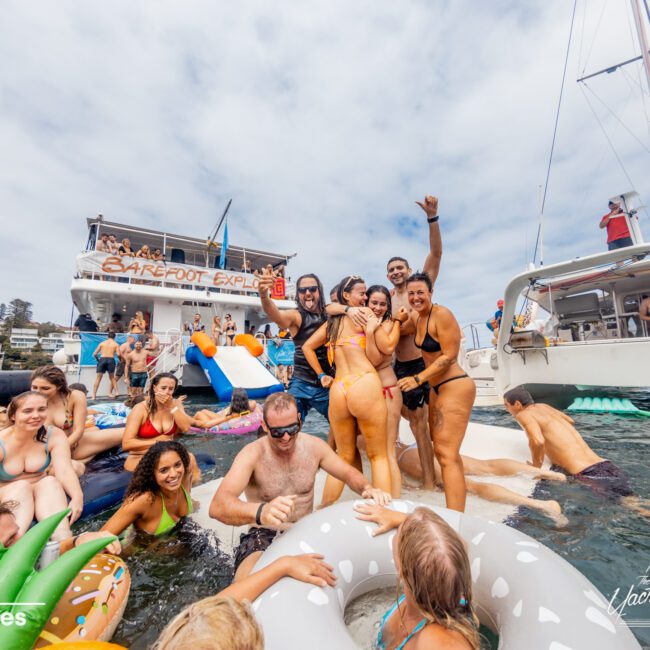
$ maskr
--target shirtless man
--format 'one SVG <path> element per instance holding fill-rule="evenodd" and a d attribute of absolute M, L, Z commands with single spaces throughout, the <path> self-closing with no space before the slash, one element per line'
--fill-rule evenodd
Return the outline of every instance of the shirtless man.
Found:
<path fill-rule="evenodd" d="M 145 349 L 147 354 L 146 358 L 146 362 L 149 368 L 149 373 L 151 377 L 155 372 L 155 361 L 161 352 L 161 346 L 158 338 L 153 331 L 147 329 L 145 333 L 146 341 Z"/>
<path fill-rule="evenodd" d="M 428 413 L 429 385 L 424 381 L 420 387 L 402 393 L 403 401 L 402 416 L 408 420 L 418 446 L 418 452 L 423 470 L 423 488 L 434 489 L 434 469 L 432 447 L 428 429 Z M 434 287 L 439 273 L 442 251 L 442 242 L 437 213 L 438 205 L 438 197 L 426 196 L 423 203 L 415 202 L 426 212 L 429 230 L 429 252 L 423 266 L 423 272 L 428 274 Z M 421 352 L 415 345 L 414 334 L 402 335 L 395 351 L 394 371 L 398 379 L 421 373 L 425 368 Z M 387 278 L 394 287 L 391 291 L 393 315 L 394 319 L 401 307 L 411 312 L 407 296 L 406 281 L 413 272 L 404 258 L 394 257 L 387 262 Z"/>
<path fill-rule="evenodd" d="M 325 442 L 316 437 L 300 432 L 301 422 L 295 397 L 287 393 L 275 393 L 265 400 L 262 426 L 267 435 L 248 445 L 240 451 L 213 498 L 209 510 L 209 515 L 228 525 L 240 526 L 250 524 L 251 528 L 241 536 L 235 559 L 235 581 L 240 580 L 248 575 L 264 550 L 269 546 L 278 533 L 313 511 L 315 477 L 320 468 L 347 484 L 353 491 L 381 505 L 391 501 L 390 495 L 372 487 L 360 472 L 339 458 Z M 243 492 L 247 500 L 239 499 Z"/>
<path fill-rule="evenodd" d="M 143 347 L 142 340 L 137 340 L 132 351 L 126 356 L 125 380 L 129 382 L 132 390 L 132 397 L 143 393 L 148 378 L 147 369 L 147 352 Z"/>
<path fill-rule="evenodd" d="M 650 335 L 650 296 L 645 294 L 641 296 L 642 300 L 639 307 L 639 315 L 640 319 L 646 323 L 646 327 L 647 335 Z M 637 334 L 637 336 L 642 335 L 643 332 Z"/>
<path fill-rule="evenodd" d="M 110 253 L 109 235 L 106 233 L 102 233 L 99 240 L 96 244 L 96 251 L 106 253 Z"/>
<path fill-rule="evenodd" d="M 93 356 L 97 361 L 97 370 L 96 378 L 93 389 L 92 399 L 95 400 L 100 383 L 103 375 L 108 372 L 109 382 L 110 380 L 109 397 L 118 397 L 118 392 L 115 377 L 115 360 L 114 358 L 118 351 L 119 347 L 115 340 L 116 332 L 108 332 L 108 338 L 100 343 L 94 351 Z"/>
<path fill-rule="evenodd" d="M 119 346 L 118 351 L 118 362 L 115 374 L 117 384 L 120 378 L 124 377 L 125 384 L 127 388 L 127 392 L 129 396 L 132 396 L 132 390 L 128 378 L 125 374 L 127 359 L 128 356 L 132 350 L 136 338 L 130 334 L 126 337 L 126 341 Z"/>
<path fill-rule="evenodd" d="M 574 421 L 567 415 L 548 405 L 535 403 L 529 392 L 522 388 L 516 388 L 504 393 L 504 403 L 507 410 L 518 422 L 528 437 L 532 460 L 531 465 L 540 469 L 546 455 L 554 466 L 579 479 L 604 496 L 626 499 L 633 496 L 627 475 L 613 463 L 597 455 L 587 444 L 573 425 Z"/>

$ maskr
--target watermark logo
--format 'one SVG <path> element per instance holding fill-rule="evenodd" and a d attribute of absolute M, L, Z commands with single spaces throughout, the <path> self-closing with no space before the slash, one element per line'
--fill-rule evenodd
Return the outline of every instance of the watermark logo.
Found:
<path fill-rule="evenodd" d="M 6 611 L 1 613 L 0 614 L 0 628 L 5 627 L 10 627 L 15 626 L 22 627 L 27 623 L 26 612 L 14 612 Z M 45 603 L 41 602 L 24 602 L 2 603 L 0 601 L 0 608 L 5 607 L 16 607 L 14 606 L 26 607 L 45 606 Z"/>
<path fill-rule="evenodd" d="M 617 587 L 608 604 L 608 613 L 612 615 L 616 614 L 618 624 L 625 624 L 629 627 L 643 627 L 650 628 L 650 564 L 643 574 L 638 576 L 636 583 L 632 583 L 629 587 Z M 641 617 L 645 614 L 645 618 Z"/>

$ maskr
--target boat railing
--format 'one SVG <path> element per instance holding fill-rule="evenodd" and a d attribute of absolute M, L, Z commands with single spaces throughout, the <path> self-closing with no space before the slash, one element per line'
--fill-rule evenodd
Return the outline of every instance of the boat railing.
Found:
<path fill-rule="evenodd" d="M 168 329 L 162 336 L 157 334 L 161 343 L 162 349 L 157 356 L 147 363 L 148 370 L 155 371 L 156 374 L 164 372 L 169 372 L 175 374 L 182 367 L 183 336 L 181 330 L 177 328 Z"/>
<path fill-rule="evenodd" d="M 466 350 L 469 351 L 484 348 L 494 347 L 492 341 L 493 333 L 486 329 L 485 322 L 474 322 L 464 325 L 461 329 L 465 339 L 468 343 L 471 338 L 471 347 L 466 347 Z"/>

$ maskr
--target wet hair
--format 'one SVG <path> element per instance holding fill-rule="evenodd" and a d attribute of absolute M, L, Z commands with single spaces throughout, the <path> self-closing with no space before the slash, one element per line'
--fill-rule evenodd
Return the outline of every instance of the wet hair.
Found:
<path fill-rule="evenodd" d="M 271 394 L 264 402 L 263 407 L 263 417 L 266 422 L 269 411 L 280 412 L 286 411 L 293 407 L 298 410 L 296 399 L 289 393 L 281 392 Z"/>
<path fill-rule="evenodd" d="M 408 262 L 405 258 L 396 256 L 391 258 L 390 258 L 387 263 L 387 268 L 389 267 L 391 263 L 397 261 L 403 261 L 407 268 L 411 268 Z"/>
<path fill-rule="evenodd" d="M 249 397 L 247 391 L 243 388 L 236 387 L 238 388 L 233 388 L 229 410 L 229 414 L 239 414 L 245 411 L 250 411 Z"/>
<path fill-rule="evenodd" d="M 143 394 L 139 394 L 128 398 L 125 400 L 124 405 L 129 408 L 132 408 L 138 404 L 143 402 L 146 400 L 147 396 Z"/>
<path fill-rule="evenodd" d="M 17 411 L 22 405 L 25 400 L 32 396 L 36 396 L 47 401 L 47 397 L 39 392 L 30 390 L 13 397 L 9 404 L 6 414 L 8 421 L 15 425 L 15 415 Z M 36 440 L 39 442 L 45 442 L 47 437 L 47 429 L 45 425 L 42 425 L 39 429 L 36 435 Z"/>
<path fill-rule="evenodd" d="M 68 387 L 70 391 L 77 390 L 84 393 L 86 396 L 88 392 L 88 391 L 87 387 L 82 383 L 73 383 L 68 385 Z"/>
<path fill-rule="evenodd" d="M 469 560 L 463 540 L 443 519 L 428 508 L 418 507 L 401 525 L 396 542 L 402 580 L 411 593 L 422 617 L 428 621 L 461 634 L 474 650 L 480 650 L 479 624 L 472 605 L 472 580 Z"/>
<path fill-rule="evenodd" d="M 149 386 L 146 397 L 146 405 L 152 418 L 158 409 L 155 395 L 155 389 L 162 379 L 171 379 L 175 382 L 174 392 L 178 386 L 178 380 L 175 375 L 169 372 L 163 372 L 154 376 L 152 380 L 149 382 Z"/>
<path fill-rule="evenodd" d="M 109 331 L 107 335 L 108 339 L 115 339 L 116 337 L 116 333 L 113 331 Z"/>
<path fill-rule="evenodd" d="M 338 340 L 342 322 L 345 314 L 341 314 L 328 317 L 326 332 L 327 336 L 333 355 L 335 350 L 337 340 Z M 353 275 L 344 277 L 337 286 L 337 299 L 340 305 L 348 305 L 347 301 L 344 297 L 344 292 L 348 292 L 357 284 L 365 283 L 360 276 Z"/>
<path fill-rule="evenodd" d="M 120 313 L 116 312 L 112 314 L 111 319 L 114 320 L 118 320 L 118 321 L 122 319 L 122 315 Z"/>
<path fill-rule="evenodd" d="M 514 405 L 517 401 L 521 403 L 522 406 L 527 406 L 534 403 L 534 401 L 530 393 L 523 388 L 519 387 L 510 390 L 504 393 L 504 398 L 510 405 Z"/>
<path fill-rule="evenodd" d="M 124 499 L 125 502 L 130 499 L 134 499 L 141 494 L 149 493 L 156 496 L 160 491 L 160 487 L 156 481 L 155 476 L 155 471 L 157 467 L 161 456 L 167 452 L 175 452 L 180 456 L 186 476 L 189 472 L 190 460 L 189 454 L 184 445 L 177 441 L 160 441 L 153 444 L 144 455 L 137 466 L 129 483 Z"/>
<path fill-rule="evenodd" d="M 369 300 L 373 293 L 381 293 L 386 299 L 387 304 L 387 308 L 386 312 L 382 318 L 382 322 L 392 318 L 392 302 L 390 292 L 385 286 L 381 285 L 372 285 L 366 292 Z"/>
<path fill-rule="evenodd" d="M 406 283 L 407 285 L 414 282 L 424 282 L 430 292 L 433 291 L 433 285 L 431 279 L 428 274 L 420 272 L 416 272 L 409 276 Z"/>
<path fill-rule="evenodd" d="M 15 516 L 14 511 L 19 505 L 17 501 L 11 501 L 5 500 L 7 501 L 0 501 L 0 518 L 4 515 L 8 515 Z"/>
<path fill-rule="evenodd" d="M 34 370 L 30 378 L 30 384 L 36 379 L 41 378 L 54 385 L 58 393 L 66 398 L 70 395 L 70 390 L 64 372 L 56 366 L 52 365 L 45 365 Z"/>
<path fill-rule="evenodd" d="M 296 302 L 299 308 L 302 308 L 299 298 L 299 294 L 298 290 L 301 285 L 301 283 L 304 279 L 309 278 L 313 279 L 316 283 L 318 288 L 319 295 L 318 299 L 317 304 L 318 313 L 322 314 L 325 310 L 325 303 L 324 292 L 322 284 L 320 280 L 317 275 L 313 274 L 304 274 L 297 279 L 296 284 Z"/>
<path fill-rule="evenodd" d="M 232 598 L 221 597 L 217 594 L 198 601 L 187 607 L 169 622 L 154 645 L 152 650 L 184 650 L 191 647 L 195 650 L 264 650 L 263 632 L 248 604 L 239 602 Z"/>

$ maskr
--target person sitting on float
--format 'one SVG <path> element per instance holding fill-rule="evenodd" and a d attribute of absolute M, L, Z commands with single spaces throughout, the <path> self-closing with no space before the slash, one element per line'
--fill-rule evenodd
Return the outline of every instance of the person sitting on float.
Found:
<path fill-rule="evenodd" d="M 231 404 L 227 407 L 217 412 L 210 411 L 209 409 L 202 409 L 195 414 L 192 420 L 192 426 L 204 429 L 208 429 L 219 425 L 227 421 L 252 413 L 258 405 L 254 400 L 249 400 L 247 391 L 242 388 L 234 388 L 232 393 Z"/>
<path fill-rule="evenodd" d="M 192 478 L 190 454 L 180 442 L 172 440 L 155 441 L 144 455 L 135 469 L 122 504 L 112 517 L 100 529 L 119 537 L 130 525 L 153 536 L 159 536 L 171 531 L 179 521 L 193 512 L 191 493 Z"/>
<path fill-rule="evenodd" d="M 17 502 L 9 501 L 0 501 L 0 548 L 8 548 L 18 541 L 20 537 L 19 533 L 20 529 L 15 517 L 14 512 L 18 506 Z M 104 531 L 88 531 L 78 535 L 61 540 L 59 546 L 59 553 L 62 554 L 79 545 L 96 539 L 114 536 L 109 533 Z M 121 546 L 119 540 L 115 540 L 106 546 L 103 552 L 110 554 L 117 555 L 121 553 Z"/>
<path fill-rule="evenodd" d="M 145 400 L 134 407 L 128 416 L 122 439 L 122 447 L 128 454 L 124 467 L 127 471 L 134 471 L 145 454 L 156 442 L 172 440 L 189 430 L 192 421 L 185 411 L 181 399 L 175 399 L 173 395 L 178 385 L 178 379 L 171 373 L 159 373 L 150 381 Z M 192 472 L 198 476 L 198 469 L 194 456 L 190 455 Z"/>
<path fill-rule="evenodd" d="M 467 551 L 462 539 L 442 518 L 426 507 L 420 507 L 408 515 L 376 505 L 364 503 L 355 507 L 359 519 L 376 523 L 379 527 L 373 532 L 374 536 L 398 529 L 392 544 L 394 563 L 398 573 L 398 585 L 403 585 L 403 594 L 384 616 L 381 622 L 375 647 L 380 650 L 404 648 L 408 643 L 408 650 L 428 650 L 433 647 L 448 650 L 480 650 L 479 624 L 472 605 L 472 579 Z"/>
<path fill-rule="evenodd" d="M 118 446 L 122 440 L 123 428 L 100 429 L 94 426 L 86 428 L 87 422 L 87 397 L 81 390 L 70 390 L 64 372 L 56 366 L 48 365 L 36 369 L 31 376 L 31 389 L 47 397 L 48 411 L 47 424 L 60 428 L 66 435 L 71 451 L 73 466 L 78 475 L 82 475 L 88 462 L 98 454 Z"/>
<path fill-rule="evenodd" d="M 263 633 L 248 604 L 256 599 L 268 589 L 284 577 L 289 577 L 318 587 L 335 586 L 336 582 L 332 567 L 324 562 L 323 556 L 317 554 L 280 557 L 265 567 L 228 587 L 219 593 L 192 604 L 175 617 L 165 628 L 154 645 L 152 650 L 184 650 L 188 648 L 210 648 L 214 650 L 264 650 Z"/>
<path fill-rule="evenodd" d="M 16 502 L 15 517 L 18 528 L 17 537 L 21 537 L 28 529 L 35 518 L 40 521 L 69 507 L 71 511 L 69 518 L 64 518 L 53 534 L 52 539 L 59 541 L 72 536 L 70 525 L 80 517 L 83 507 L 83 496 L 78 477 L 72 465 L 69 446 L 64 432 L 59 428 L 47 423 L 49 417 L 47 397 L 39 392 L 28 391 L 13 397 L 6 413 L 11 425 L 0 431 L 0 499 Z M 53 470 L 49 476 L 47 471 L 51 466 Z"/>

